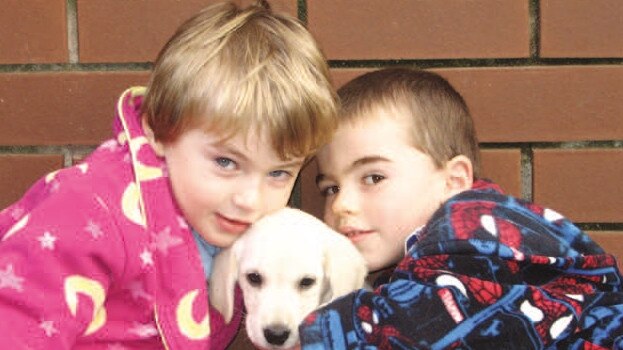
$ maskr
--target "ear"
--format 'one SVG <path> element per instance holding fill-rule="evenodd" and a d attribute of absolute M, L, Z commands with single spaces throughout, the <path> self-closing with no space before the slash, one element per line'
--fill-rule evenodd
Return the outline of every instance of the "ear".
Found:
<path fill-rule="evenodd" d="M 237 277 L 237 263 L 232 246 L 220 252 L 214 259 L 212 272 L 209 283 L 209 300 L 211 305 L 222 314 L 226 323 L 230 322 L 233 316 L 234 300 L 234 290 Z"/>
<path fill-rule="evenodd" d="M 164 151 L 163 142 L 157 141 L 153 132 L 147 121 L 147 117 L 144 113 L 141 117 L 141 121 L 143 130 L 148 141 L 158 156 L 163 157 L 164 155 Z"/>
<path fill-rule="evenodd" d="M 366 276 L 368 272 L 365 261 L 363 257 L 352 243 L 345 237 L 327 227 L 327 231 L 324 238 L 324 245 L 325 253 L 324 258 L 325 270 L 329 284 L 330 292 L 323 295 L 322 304 L 332 300 L 364 286 Z"/>
<path fill-rule="evenodd" d="M 446 179 L 445 184 L 445 194 L 446 192 L 445 200 L 463 191 L 471 189 L 473 182 L 473 168 L 471 160 L 467 157 L 463 155 L 457 155 L 446 163 L 445 168 Z"/>

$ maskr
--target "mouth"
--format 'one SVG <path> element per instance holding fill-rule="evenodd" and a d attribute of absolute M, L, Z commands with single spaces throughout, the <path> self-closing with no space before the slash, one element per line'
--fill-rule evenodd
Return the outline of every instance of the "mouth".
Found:
<path fill-rule="evenodd" d="M 339 229 L 339 232 L 348 238 L 352 241 L 355 242 L 361 239 L 367 235 L 372 233 L 375 231 L 371 230 L 363 230 L 350 227 L 344 227 Z"/>
<path fill-rule="evenodd" d="M 250 222 L 233 219 L 217 213 L 216 215 L 217 223 L 222 230 L 229 233 L 238 235 L 244 232 L 249 228 L 251 224 Z"/>

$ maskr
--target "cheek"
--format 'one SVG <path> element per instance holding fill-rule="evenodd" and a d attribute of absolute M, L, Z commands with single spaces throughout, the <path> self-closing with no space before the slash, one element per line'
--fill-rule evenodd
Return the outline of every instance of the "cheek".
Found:
<path fill-rule="evenodd" d="M 374 220 L 378 223 L 389 222 L 395 221 L 395 217 L 406 209 L 413 198 L 412 196 L 405 195 L 399 186 L 384 187 L 383 190 L 379 191 L 371 192 L 361 199 L 361 205 L 365 212 L 366 216 Z"/>
<path fill-rule="evenodd" d="M 325 201 L 323 216 L 323 221 L 329 226 L 335 230 L 339 229 L 338 228 L 338 221 L 335 215 L 334 216 L 331 210 L 331 204 L 327 201 Z"/>
<path fill-rule="evenodd" d="M 293 186 L 294 184 L 279 188 L 269 188 L 265 194 L 263 200 L 264 198 L 265 207 L 270 211 L 276 210 L 286 206 L 291 195 Z"/>
<path fill-rule="evenodd" d="M 180 208 L 186 213 L 193 212 L 202 212 L 206 210 L 212 209 L 215 203 L 218 203 L 222 197 L 228 190 L 224 183 L 219 183 L 220 186 L 216 186 L 218 181 L 205 181 L 197 176 L 193 177 L 189 176 L 175 176 L 170 178 L 173 193 Z"/>
<path fill-rule="evenodd" d="M 429 201 L 422 201 L 420 197 L 403 190 L 384 193 L 382 198 L 375 198 L 375 203 L 366 203 L 366 213 L 368 218 L 380 227 L 383 232 L 385 232 L 389 239 L 397 240 L 401 241 L 409 235 L 413 230 L 426 223 L 430 215 L 430 206 Z"/>

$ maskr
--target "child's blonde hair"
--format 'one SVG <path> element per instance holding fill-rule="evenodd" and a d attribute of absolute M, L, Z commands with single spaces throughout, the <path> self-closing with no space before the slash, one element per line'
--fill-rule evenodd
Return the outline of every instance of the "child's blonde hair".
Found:
<path fill-rule="evenodd" d="M 330 138 L 336 126 L 336 97 L 331 85 L 326 61 L 312 36 L 297 19 L 281 14 L 273 13 L 264 1 L 243 9 L 231 3 L 222 3 L 208 7 L 184 23 L 162 49 L 156 61 L 143 105 L 143 112 L 157 141 L 171 142 L 191 126 L 222 133 L 224 139 L 240 132 L 245 133 L 252 128 L 267 132 L 278 155 L 284 159 L 309 155 Z"/>
<path fill-rule="evenodd" d="M 464 99 L 442 76 L 432 72 L 406 68 L 387 68 L 363 74 L 346 84 L 337 91 L 341 101 L 340 122 L 355 122 L 361 118 L 372 116 L 376 108 L 388 108 L 400 115 L 406 112 L 412 123 L 412 139 L 414 147 L 432 158 L 437 167 L 441 167 L 446 162 L 458 155 L 464 155 L 472 161 L 474 177 L 479 177 L 480 161 L 479 148 L 473 121 Z"/>

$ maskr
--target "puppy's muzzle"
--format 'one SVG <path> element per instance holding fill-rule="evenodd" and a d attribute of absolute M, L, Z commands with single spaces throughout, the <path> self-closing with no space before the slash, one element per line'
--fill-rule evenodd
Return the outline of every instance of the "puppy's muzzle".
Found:
<path fill-rule="evenodd" d="M 288 338 L 289 338 L 290 334 L 290 329 L 284 325 L 280 324 L 275 324 L 264 328 L 263 333 L 266 340 L 269 344 L 279 346 L 285 343 Z"/>

